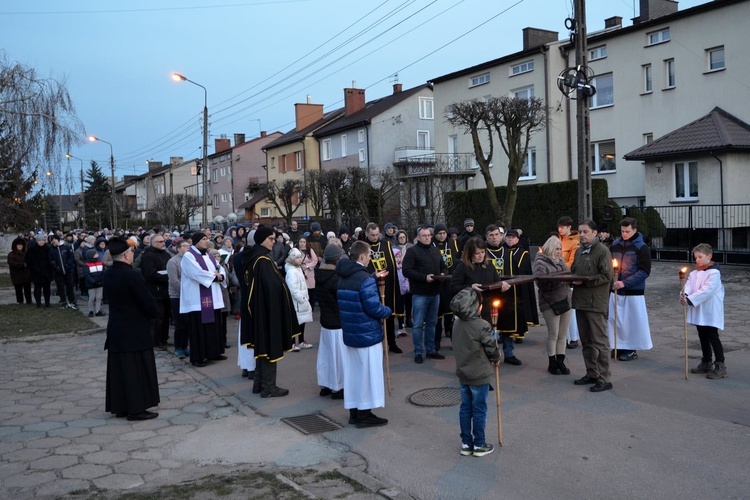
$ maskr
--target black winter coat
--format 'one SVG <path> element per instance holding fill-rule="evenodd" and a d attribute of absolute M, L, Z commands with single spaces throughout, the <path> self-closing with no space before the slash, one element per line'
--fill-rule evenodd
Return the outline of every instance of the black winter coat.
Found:
<path fill-rule="evenodd" d="M 141 272 L 146 282 L 151 295 L 157 300 L 169 300 L 168 285 L 168 276 L 166 272 L 167 264 L 172 256 L 165 250 L 160 250 L 150 246 L 145 249 L 141 255 Z M 158 271 L 164 271 L 161 275 Z"/>
<path fill-rule="evenodd" d="M 330 330 L 342 328 L 337 296 L 339 277 L 336 273 L 335 265 L 323 264 L 315 270 L 316 290 L 316 296 L 320 309 L 320 322 L 321 326 Z"/>
<path fill-rule="evenodd" d="M 115 261 L 112 266 L 103 273 L 103 294 L 108 297 L 110 314 L 108 318 L 107 335 L 104 348 L 113 353 L 133 352 L 153 349 L 153 339 L 150 320 L 158 316 L 157 306 L 153 297 L 147 292 L 147 286 L 142 275 L 123 262 Z"/>
<path fill-rule="evenodd" d="M 472 270 L 462 260 L 453 273 L 450 282 L 449 289 L 451 296 L 454 296 L 463 289 L 470 286 L 475 283 L 483 285 L 489 285 L 503 280 L 500 277 L 491 265 L 481 265 L 475 264 Z M 492 301 L 503 296 L 502 291 L 498 290 L 482 292 L 483 301 L 482 318 L 490 322 L 490 313 Z"/>
<path fill-rule="evenodd" d="M 31 282 L 31 278 L 29 270 L 26 264 L 25 257 L 27 249 L 26 241 L 22 238 L 18 237 L 12 243 L 12 249 L 7 258 L 8 264 L 10 271 L 11 280 L 14 285 L 19 285 Z M 22 249 L 19 253 L 16 248 L 18 244 L 22 244 Z"/>
<path fill-rule="evenodd" d="M 30 270 L 32 282 L 37 283 L 50 282 L 53 278 L 53 270 L 49 258 L 49 246 L 46 244 L 42 245 L 36 244 L 30 247 L 26 253 L 26 264 Z"/>
<path fill-rule="evenodd" d="M 68 274 L 76 276 L 77 270 L 74 255 L 69 246 L 62 244 L 64 245 L 57 246 L 53 244 L 49 244 L 49 258 L 53 271 L 57 274 Z"/>
<path fill-rule="evenodd" d="M 431 274 L 437 276 L 446 271 L 445 264 L 439 250 L 431 244 L 425 245 L 420 242 L 408 249 L 402 263 L 402 268 L 404 276 L 410 280 L 411 289 L 412 295 L 437 295 L 440 291 L 440 282 L 434 281 L 428 283 L 426 280 L 427 276 Z"/>

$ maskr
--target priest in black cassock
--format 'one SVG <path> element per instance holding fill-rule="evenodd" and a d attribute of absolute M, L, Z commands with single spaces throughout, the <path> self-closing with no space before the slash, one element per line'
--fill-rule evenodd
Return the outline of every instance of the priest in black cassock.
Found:
<path fill-rule="evenodd" d="M 386 239 L 381 239 L 379 226 L 375 223 L 369 223 L 365 230 L 366 241 L 370 246 L 370 263 L 367 268 L 370 273 L 389 271 L 385 277 L 385 300 L 384 305 L 391 309 L 392 313 L 386 320 L 386 335 L 389 351 L 399 354 L 403 352 L 396 344 L 395 327 L 395 317 L 404 315 L 404 300 L 399 290 L 397 268 L 391 242 Z"/>
<path fill-rule="evenodd" d="M 275 238 L 273 230 L 261 225 L 255 232 L 254 237 L 255 245 L 239 263 L 243 266 L 239 269 L 246 284 L 247 295 L 242 297 L 243 307 L 240 336 L 242 348 L 252 348 L 257 362 L 254 374 L 253 393 L 260 393 L 262 398 L 287 396 L 290 391 L 276 386 L 277 362 L 283 358 L 285 352 L 291 351 L 294 337 L 299 335 L 301 331 L 294 308 L 291 295 L 286 284 L 270 254 Z"/>
<path fill-rule="evenodd" d="M 110 314 L 108 320 L 105 348 L 108 352 L 106 383 L 106 411 L 113 413 L 119 418 L 124 417 L 131 421 L 154 419 L 159 415 L 146 409 L 159 404 L 160 400 L 150 321 L 158 316 L 157 304 L 148 289 L 142 274 L 131 269 L 134 258 L 133 249 L 124 238 L 116 237 L 111 240 L 109 248 L 114 264 L 103 273 L 103 290 L 109 301 Z"/>

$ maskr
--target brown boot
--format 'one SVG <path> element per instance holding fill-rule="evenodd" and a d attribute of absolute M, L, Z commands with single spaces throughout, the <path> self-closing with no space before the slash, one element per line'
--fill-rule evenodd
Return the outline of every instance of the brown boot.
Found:
<path fill-rule="evenodd" d="M 711 379 L 719 379 L 728 377 L 727 371 L 724 362 L 716 362 L 714 365 L 714 370 L 707 374 L 706 378 Z"/>

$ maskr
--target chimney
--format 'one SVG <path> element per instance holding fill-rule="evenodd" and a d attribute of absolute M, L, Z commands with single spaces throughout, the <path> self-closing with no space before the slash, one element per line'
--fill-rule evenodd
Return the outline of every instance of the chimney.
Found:
<path fill-rule="evenodd" d="M 527 50 L 557 41 L 558 37 L 558 32 L 536 28 L 529 27 L 522 29 L 523 37 L 523 51 Z"/>
<path fill-rule="evenodd" d="M 299 131 L 322 119 L 324 115 L 323 110 L 323 104 L 311 104 L 311 98 L 308 94 L 307 99 L 307 103 L 295 103 L 295 130 Z"/>
<path fill-rule="evenodd" d="M 227 150 L 231 148 L 231 142 L 228 138 L 224 137 L 219 138 L 215 139 L 215 153 L 218 153 Z"/>
<path fill-rule="evenodd" d="M 398 93 L 402 92 L 402 84 L 398 83 L 394 83 L 396 84 L 393 84 L 393 93 L 394 95 Z"/>
<path fill-rule="evenodd" d="M 262 138 L 267 137 L 267 132 L 261 130 L 260 133 L 260 137 Z"/>
<path fill-rule="evenodd" d="M 621 28 L 622 26 L 622 17 L 620 16 L 615 16 L 605 19 L 605 29 L 617 28 Z"/>
<path fill-rule="evenodd" d="M 640 0 L 639 16 L 633 19 L 634 24 L 638 24 L 664 16 L 678 12 L 678 2 L 674 0 Z"/>
<path fill-rule="evenodd" d="M 235 133 L 234 136 L 234 145 L 236 146 L 241 144 L 245 142 L 245 134 L 239 133 Z"/>
<path fill-rule="evenodd" d="M 181 165 L 183 162 L 183 157 L 170 157 L 170 165 L 175 166 Z"/>
<path fill-rule="evenodd" d="M 345 116 L 349 116 L 365 108 L 365 89 L 356 89 L 356 81 L 352 81 L 352 88 L 344 88 L 345 96 Z"/>
<path fill-rule="evenodd" d="M 149 172 L 159 169 L 163 166 L 162 162 L 156 161 L 147 160 L 148 168 Z"/>

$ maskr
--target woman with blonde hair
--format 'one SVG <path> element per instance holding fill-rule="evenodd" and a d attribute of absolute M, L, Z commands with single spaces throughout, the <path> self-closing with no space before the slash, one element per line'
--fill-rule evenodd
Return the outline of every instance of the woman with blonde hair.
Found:
<path fill-rule="evenodd" d="M 548 331 L 547 348 L 549 361 L 548 372 L 554 375 L 570 375 L 570 370 L 564 365 L 567 335 L 572 316 L 570 290 L 568 283 L 557 281 L 545 281 L 537 280 L 537 286 L 540 291 L 538 301 L 540 310 L 544 316 Z M 557 236 L 551 236 L 544 244 L 534 260 L 533 269 L 534 276 L 541 276 L 568 271 L 569 269 L 563 256 L 563 244 Z"/>
<path fill-rule="evenodd" d="M 301 349 L 308 349 L 313 347 L 313 345 L 305 342 L 304 337 L 305 323 L 313 322 L 312 309 L 309 301 L 308 294 L 307 282 L 301 266 L 303 262 L 304 256 L 303 252 L 296 248 L 292 248 L 288 255 L 285 266 L 286 274 L 285 279 L 293 300 L 294 306 L 301 332 L 296 338 L 292 350 L 297 352 Z"/>

